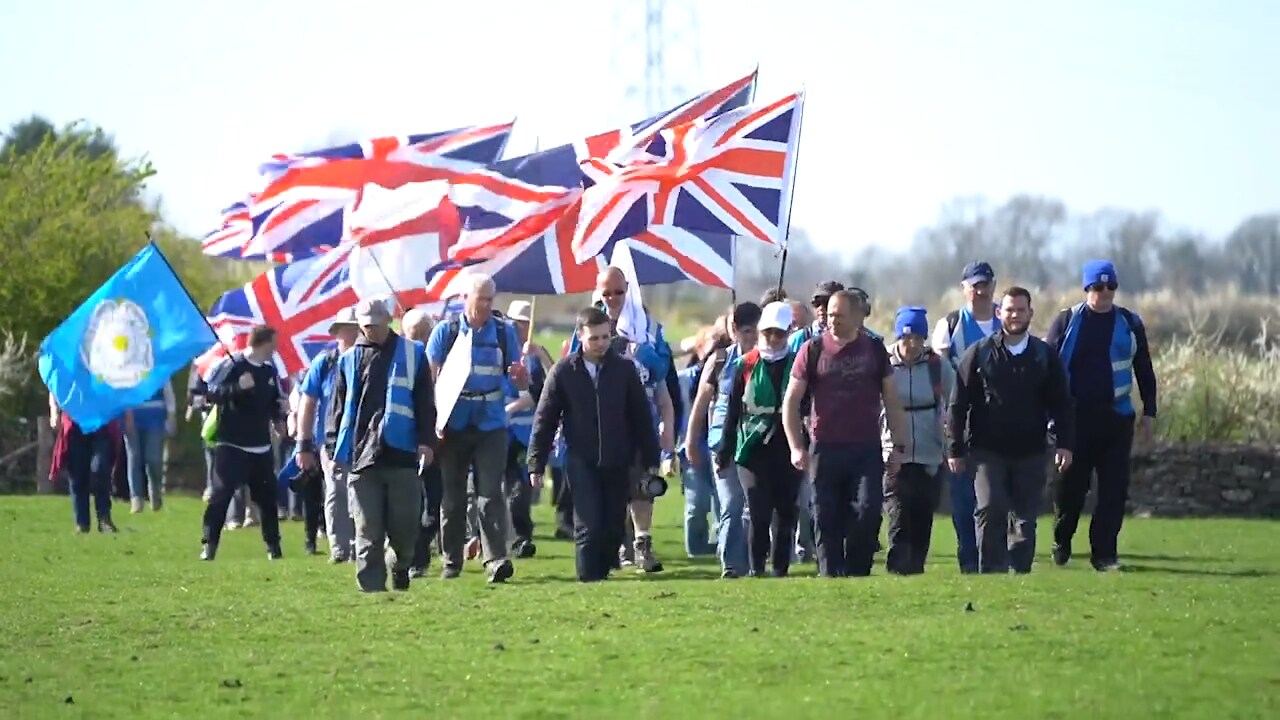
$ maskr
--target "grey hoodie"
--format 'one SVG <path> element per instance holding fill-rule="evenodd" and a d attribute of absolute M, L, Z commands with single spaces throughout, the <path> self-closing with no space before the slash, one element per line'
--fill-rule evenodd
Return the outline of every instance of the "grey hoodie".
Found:
<path fill-rule="evenodd" d="M 954 381 L 954 370 L 946 360 L 941 362 L 942 396 L 936 409 L 929 408 L 905 412 L 909 436 L 902 462 L 925 465 L 932 474 L 944 460 L 943 419 Z M 935 399 L 928 363 L 932 350 L 926 347 L 910 365 L 904 364 L 898 343 L 889 346 L 890 360 L 902 408 L 933 406 Z M 881 411 L 882 442 L 887 455 L 893 444 L 885 412 Z"/>

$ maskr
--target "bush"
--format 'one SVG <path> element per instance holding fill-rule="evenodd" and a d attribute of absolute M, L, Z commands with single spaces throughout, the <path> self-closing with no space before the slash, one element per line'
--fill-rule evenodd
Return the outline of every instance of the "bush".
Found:
<path fill-rule="evenodd" d="M 1252 348 L 1224 347 L 1205 335 L 1191 335 L 1160 347 L 1153 358 L 1159 385 L 1159 421 L 1156 428 L 1158 436 L 1175 441 L 1210 442 L 1273 442 L 1280 434 L 1280 346 L 1269 341 L 1265 327 Z"/>

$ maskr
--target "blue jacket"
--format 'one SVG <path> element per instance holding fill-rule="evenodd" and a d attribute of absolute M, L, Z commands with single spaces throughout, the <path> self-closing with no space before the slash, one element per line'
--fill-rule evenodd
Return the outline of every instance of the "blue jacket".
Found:
<path fill-rule="evenodd" d="M 389 367 L 381 433 L 383 445 L 407 452 L 416 452 L 418 435 L 415 415 L 413 390 L 418 370 L 426 360 L 426 353 L 420 343 L 397 336 L 396 348 Z M 339 360 L 339 369 L 342 373 L 346 388 L 344 408 L 337 434 L 334 459 L 343 463 L 352 463 L 354 454 L 355 432 L 352 426 L 358 419 L 358 405 L 361 397 L 360 376 L 361 355 L 366 349 L 357 345 L 344 353 Z"/>
<path fill-rule="evenodd" d="M 470 428 L 482 431 L 494 430 L 509 427 L 505 409 L 507 395 L 505 390 L 507 369 L 503 362 L 504 356 L 507 364 L 521 361 L 520 343 L 513 323 L 494 316 L 479 329 L 473 331 L 469 324 L 462 319 L 441 323 L 435 327 L 427 343 L 427 354 L 434 365 L 443 366 L 454 341 L 463 334 L 475 333 L 472 342 L 472 367 L 462 392 L 447 422 L 446 428 L 456 431 Z"/>

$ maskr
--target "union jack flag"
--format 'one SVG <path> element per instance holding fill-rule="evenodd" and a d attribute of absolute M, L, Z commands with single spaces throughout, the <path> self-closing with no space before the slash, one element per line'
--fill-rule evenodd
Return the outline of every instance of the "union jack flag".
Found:
<path fill-rule="evenodd" d="M 257 169 L 263 182 L 233 214 L 224 211 L 222 227 L 205 237 L 204 253 L 241 259 L 296 260 L 324 253 L 341 243 L 343 227 L 343 211 L 367 181 L 392 187 L 402 182 L 450 177 L 498 160 L 504 150 L 514 123 L 485 127 L 473 127 L 428 134 L 378 138 L 312 152 L 274 155 Z"/>
<path fill-rule="evenodd" d="M 435 281 L 460 272 L 467 266 L 493 276 L 500 291 L 533 294 L 589 292 L 604 261 L 595 257 L 580 263 L 573 258 L 571 244 L 581 209 L 580 198 L 586 177 L 580 163 L 590 157 L 623 157 L 636 147 L 644 147 L 662 130 L 744 106 L 754 94 L 755 72 L 724 87 L 693 98 L 668 111 L 631 126 L 598 134 L 573 144 L 506 161 L 462 176 L 450 182 L 450 197 L 465 223 L 459 240 L 449 251 L 450 263 L 441 267 Z M 657 284 L 689 279 L 706 284 L 725 286 L 731 282 L 733 238 L 725 234 L 700 237 L 675 228 L 638 234 L 633 246 L 640 283 Z"/>
<path fill-rule="evenodd" d="M 265 324 L 277 330 L 276 365 L 284 376 L 305 370 L 311 359 L 333 341 L 328 329 L 334 317 L 342 310 L 355 304 L 357 297 L 349 282 L 345 252 L 338 251 L 272 268 L 242 287 L 225 293 L 212 306 L 208 319 L 220 337 L 245 333 L 254 325 Z"/>
<path fill-rule="evenodd" d="M 613 161 L 593 157 L 582 164 L 594 184 L 584 190 L 573 244 L 575 258 L 586 261 L 601 252 L 608 243 L 660 227 L 676 227 L 690 231 L 743 236 L 781 245 L 785 238 L 803 107 L 803 93 L 797 93 L 768 104 L 739 108 L 710 119 L 702 119 L 663 131 L 645 148 Z"/>

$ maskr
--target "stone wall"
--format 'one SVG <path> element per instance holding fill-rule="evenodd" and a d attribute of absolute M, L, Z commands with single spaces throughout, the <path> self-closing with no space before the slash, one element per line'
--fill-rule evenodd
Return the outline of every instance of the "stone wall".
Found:
<path fill-rule="evenodd" d="M 1138 516 L 1224 516 L 1280 518 L 1280 445 L 1189 444 L 1160 444 L 1151 453 L 1134 457 L 1129 511 Z"/>

